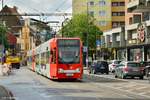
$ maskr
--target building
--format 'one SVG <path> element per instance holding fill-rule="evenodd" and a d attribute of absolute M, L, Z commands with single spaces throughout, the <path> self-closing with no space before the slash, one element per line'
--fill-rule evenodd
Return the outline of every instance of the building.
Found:
<path fill-rule="evenodd" d="M 17 7 L 15 6 L 12 8 L 7 6 L 7 5 L 5 6 L 4 6 L 2 10 L 0 12 L 1 16 L 0 14 L 0 22 L 4 24 L 5 24 L 5 25 L 9 30 L 10 33 L 17 38 L 17 42 L 14 47 L 15 51 L 19 52 L 20 50 L 20 45 L 18 41 L 20 33 L 20 31 L 22 28 L 24 22 L 22 17 L 20 16 L 8 16 L 4 14 L 13 14 L 14 13 L 19 15 L 18 10 L 17 12 Z"/>
<path fill-rule="evenodd" d="M 114 52 L 114 59 L 128 60 L 131 61 L 146 61 L 150 60 L 150 32 L 149 34 L 150 26 L 150 1 L 148 0 L 126 0 L 126 14 L 125 18 L 126 20 L 125 27 L 116 28 L 109 31 L 104 32 L 105 40 L 105 47 L 112 48 Z"/>
<path fill-rule="evenodd" d="M 3 21 L 5 24 L 9 29 L 9 32 L 10 30 L 13 34 L 18 35 L 20 30 L 21 30 L 22 27 L 21 27 L 23 24 L 23 18 L 20 16 L 8 16 L 4 14 L 13 14 L 14 13 L 19 15 L 18 10 L 17 12 L 17 7 L 15 6 L 12 8 L 7 6 L 7 5 L 5 6 L 4 7 L 0 12 L 1 16 L 0 17 L 0 21 Z"/>
<path fill-rule="evenodd" d="M 150 60 L 150 32 L 149 34 L 150 26 L 150 1 L 148 0 L 130 0 L 127 5 L 127 11 L 130 13 L 141 13 L 141 15 L 137 15 L 133 17 L 133 23 L 130 23 L 132 24 L 126 26 L 126 32 L 128 41 L 127 44 L 128 50 L 127 48 L 128 53 L 127 51 L 128 56 L 128 60 L 139 61 L 145 61 Z"/>
<path fill-rule="evenodd" d="M 88 14 L 93 15 L 96 20 L 95 24 L 99 27 L 101 31 L 106 31 L 119 26 L 124 26 L 125 24 L 125 0 L 73 0 L 73 14 L 87 13 L 88 11 Z"/>

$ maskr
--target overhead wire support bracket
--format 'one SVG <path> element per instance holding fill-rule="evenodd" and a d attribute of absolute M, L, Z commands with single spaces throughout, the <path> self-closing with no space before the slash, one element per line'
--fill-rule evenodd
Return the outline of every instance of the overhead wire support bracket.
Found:
<path fill-rule="evenodd" d="M 1 11 L 0 16 L 71 16 L 73 14 L 71 13 L 24 13 L 20 14 L 16 13 L 2 13 Z"/>

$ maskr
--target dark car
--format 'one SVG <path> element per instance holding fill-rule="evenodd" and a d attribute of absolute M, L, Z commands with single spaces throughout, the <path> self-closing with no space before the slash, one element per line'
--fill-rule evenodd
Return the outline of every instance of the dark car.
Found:
<path fill-rule="evenodd" d="M 118 65 L 115 69 L 115 76 L 116 78 L 119 77 L 123 79 L 129 76 L 132 78 L 136 77 L 140 77 L 138 78 L 143 79 L 144 73 L 143 74 L 143 69 L 141 68 L 141 64 L 137 62 L 131 61 L 125 61 L 124 63 L 124 61 L 119 64 L 121 65 Z"/>
<path fill-rule="evenodd" d="M 96 73 L 100 73 L 105 74 L 103 73 L 109 74 L 109 70 L 107 61 L 94 61 L 89 68 L 89 73 L 96 74 Z"/>
<path fill-rule="evenodd" d="M 144 74 L 144 75 L 148 77 L 148 75 L 150 71 L 150 61 L 143 61 L 145 62 L 141 62 L 141 66 L 143 70 Z"/>

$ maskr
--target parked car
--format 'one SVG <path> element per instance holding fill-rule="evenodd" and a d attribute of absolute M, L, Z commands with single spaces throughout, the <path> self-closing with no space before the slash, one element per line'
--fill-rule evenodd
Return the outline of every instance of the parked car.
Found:
<path fill-rule="evenodd" d="M 131 61 L 124 61 L 120 63 L 115 69 L 115 78 L 119 77 L 123 79 L 124 79 L 129 76 L 132 78 L 136 77 L 140 77 L 138 78 L 143 79 L 144 75 L 143 71 L 141 67 L 141 64 L 137 62 Z"/>
<path fill-rule="evenodd" d="M 106 61 L 94 61 L 89 68 L 89 73 L 95 74 L 100 72 L 100 73 L 104 74 L 103 73 L 109 74 L 108 62 Z"/>
<path fill-rule="evenodd" d="M 141 62 L 141 64 L 144 75 L 148 77 L 148 73 L 150 72 L 150 61 L 143 61 L 145 62 Z"/>
<path fill-rule="evenodd" d="M 122 61 L 120 60 L 114 60 L 110 61 L 109 67 L 109 71 L 113 73 L 115 72 L 115 68 L 118 64 L 119 66 L 119 63 Z"/>
<path fill-rule="evenodd" d="M 148 76 L 149 84 L 150 82 L 150 70 L 149 70 L 148 74 L 147 78 Z"/>

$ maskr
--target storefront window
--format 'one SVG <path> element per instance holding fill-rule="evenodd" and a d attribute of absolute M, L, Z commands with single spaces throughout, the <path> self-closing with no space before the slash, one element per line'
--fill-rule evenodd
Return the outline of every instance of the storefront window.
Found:
<path fill-rule="evenodd" d="M 118 54 L 117 59 L 125 61 L 123 60 L 126 60 L 126 50 L 124 49 L 120 50 L 118 50 L 117 54 L 117 56 Z"/>
<path fill-rule="evenodd" d="M 138 48 L 136 49 L 130 49 L 130 61 L 142 61 L 143 60 L 142 49 L 143 48 Z"/>
<path fill-rule="evenodd" d="M 147 49 L 147 60 L 150 61 L 150 49 Z"/>

